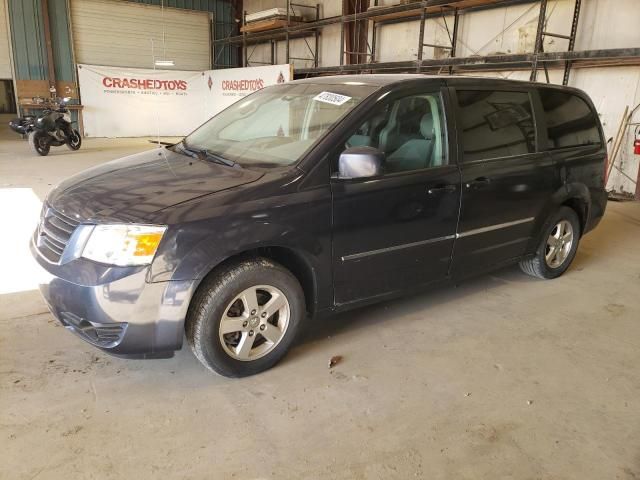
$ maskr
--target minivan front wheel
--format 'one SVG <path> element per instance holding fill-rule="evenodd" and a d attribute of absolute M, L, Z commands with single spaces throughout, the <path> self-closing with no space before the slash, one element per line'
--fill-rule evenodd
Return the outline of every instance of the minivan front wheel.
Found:
<path fill-rule="evenodd" d="M 292 345 L 305 314 L 304 294 L 297 279 L 281 265 L 264 258 L 259 258 L 240 262 L 222 269 L 204 282 L 198 290 L 190 306 L 186 323 L 186 337 L 195 355 L 203 365 L 215 372 L 228 377 L 241 377 L 255 374 L 272 367 L 283 357 Z"/>
<path fill-rule="evenodd" d="M 549 220 L 545 227 L 541 242 L 534 257 L 524 260 L 520 264 L 521 269 L 527 274 L 544 279 L 551 279 L 559 277 L 568 269 L 576 254 L 580 237 L 580 223 L 576 211 L 563 205 Z"/>

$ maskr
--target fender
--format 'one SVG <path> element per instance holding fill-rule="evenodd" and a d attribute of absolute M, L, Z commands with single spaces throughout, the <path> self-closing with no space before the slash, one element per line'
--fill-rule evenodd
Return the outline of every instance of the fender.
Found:
<path fill-rule="evenodd" d="M 310 298 L 309 308 L 312 313 L 332 300 L 331 281 L 322 265 L 330 264 L 330 241 L 324 242 L 320 239 L 302 232 L 287 231 L 283 225 L 272 224 L 257 224 L 252 227 L 253 234 L 260 238 L 249 242 L 236 244 L 230 249 L 212 249 L 218 240 L 214 234 L 205 238 L 185 257 L 172 276 L 172 280 L 178 280 L 194 267 L 192 273 L 194 284 L 194 292 L 208 274 L 227 261 L 249 255 L 264 255 L 284 265 L 297 277 Z M 277 232 L 288 232 L 278 237 Z"/>
<path fill-rule="evenodd" d="M 187 264 L 191 263 L 196 267 L 192 272 L 192 279 L 201 280 L 213 269 L 229 258 L 236 257 L 248 252 L 271 247 L 289 249 L 301 257 L 312 269 L 317 270 L 321 260 L 321 256 L 313 256 L 307 252 L 321 252 L 326 249 L 321 245 L 319 240 L 305 233 L 288 231 L 286 235 L 278 237 L 277 232 L 285 231 L 283 225 L 275 224 L 257 224 L 251 227 L 256 239 L 245 243 L 239 243 L 228 249 L 221 249 L 211 248 L 220 239 L 215 235 L 209 236 L 201 241 L 184 259 L 174 273 L 171 279 L 183 277 L 185 268 L 192 269 Z M 208 258 L 204 261 L 199 260 Z"/>
<path fill-rule="evenodd" d="M 533 234 L 527 247 L 526 254 L 533 254 L 542 240 L 544 233 L 544 229 L 549 218 L 560 206 L 577 201 L 583 208 L 582 212 L 576 212 L 580 219 L 583 232 L 588 222 L 592 204 L 590 191 L 587 186 L 581 183 L 565 183 L 551 196 L 545 207 L 535 222 Z"/>
<path fill-rule="evenodd" d="M 228 203 L 220 197 L 212 205 L 210 200 L 198 202 L 207 215 L 199 215 L 195 206 L 185 204 L 180 214 L 182 219 L 193 218 L 189 232 L 178 229 L 168 231 L 161 250 L 149 269 L 148 281 L 152 283 L 162 281 L 191 281 L 198 284 L 214 269 L 227 260 L 239 257 L 248 252 L 263 254 L 283 264 L 298 276 L 306 292 L 312 292 L 314 303 L 323 305 L 331 300 L 331 198 L 328 185 L 304 191 L 295 191 L 255 200 L 247 189 L 237 193 L 240 198 L 227 199 Z M 287 251 L 294 255 L 286 255 Z"/>

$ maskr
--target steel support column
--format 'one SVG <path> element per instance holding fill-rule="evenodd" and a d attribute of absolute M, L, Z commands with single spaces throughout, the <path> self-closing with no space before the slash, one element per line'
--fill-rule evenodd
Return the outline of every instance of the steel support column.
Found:
<path fill-rule="evenodd" d="M 459 11 L 456 7 L 454 10 L 454 23 L 451 40 L 451 46 L 450 57 L 456 57 L 457 41 L 458 37 L 459 17 Z M 449 74 L 452 75 L 453 73 L 453 68 L 451 65 L 449 68 Z"/>
<path fill-rule="evenodd" d="M 421 67 L 422 57 L 423 59 L 424 37 L 425 28 L 426 10 L 426 5 L 421 10 L 420 25 L 419 32 L 418 47 L 416 67 L 416 71 L 419 72 Z"/>
<path fill-rule="evenodd" d="M 574 51 L 578 25 L 581 7 L 581 0 L 575 0 L 574 14 L 573 15 L 571 32 L 569 42 L 568 51 Z M 568 85 L 570 75 L 571 65 L 571 61 L 567 61 L 565 65 L 563 77 L 563 85 Z"/>
<path fill-rule="evenodd" d="M 538 61 L 538 56 L 542 51 L 543 47 L 544 33 L 544 27 L 546 20 L 546 16 L 547 0 L 541 0 L 540 5 L 540 9 L 534 49 L 534 56 L 530 78 L 530 81 L 536 81 L 537 77 Z"/>

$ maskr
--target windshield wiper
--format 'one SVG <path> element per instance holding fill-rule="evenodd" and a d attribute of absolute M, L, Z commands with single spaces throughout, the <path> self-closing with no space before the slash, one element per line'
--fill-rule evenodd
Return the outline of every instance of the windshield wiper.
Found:
<path fill-rule="evenodd" d="M 203 150 L 203 153 L 207 156 L 205 157 L 223 165 L 236 168 L 241 168 L 240 164 L 230 159 L 224 157 L 218 154 L 212 152 L 208 150 Z"/>
<path fill-rule="evenodd" d="M 210 160 L 222 165 L 237 168 L 241 168 L 240 164 L 230 159 L 228 159 L 218 154 L 212 152 L 206 149 L 200 149 L 185 145 L 185 142 L 181 142 L 181 150 L 182 150 L 194 157 L 203 160 Z"/>
<path fill-rule="evenodd" d="M 180 150 L 180 152 L 185 154 L 194 158 L 199 158 L 199 153 L 185 146 L 184 142 L 180 142 L 175 145 L 176 148 Z"/>

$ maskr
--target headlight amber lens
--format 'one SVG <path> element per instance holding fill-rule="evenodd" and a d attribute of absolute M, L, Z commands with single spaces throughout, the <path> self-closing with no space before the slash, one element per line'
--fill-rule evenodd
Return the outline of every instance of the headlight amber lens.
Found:
<path fill-rule="evenodd" d="M 92 233 L 83 250 L 82 257 L 101 263 L 120 266 L 133 266 L 150 264 L 154 257 L 167 226 L 143 225 L 99 225 L 95 226 Z"/>
<path fill-rule="evenodd" d="M 161 240 L 164 232 L 155 232 L 151 233 L 147 233 L 129 234 L 130 241 L 135 241 L 135 249 L 133 255 L 136 257 L 148 257 L 154 255 Z"/>

